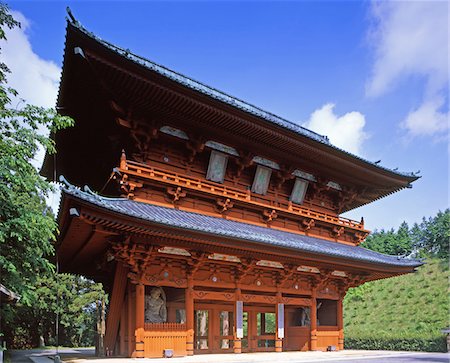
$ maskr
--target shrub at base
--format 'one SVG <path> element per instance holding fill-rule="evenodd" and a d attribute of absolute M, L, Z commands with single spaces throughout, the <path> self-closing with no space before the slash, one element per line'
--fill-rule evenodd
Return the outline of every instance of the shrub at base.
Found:
<path fill-rule="evenodd" d="M 373 338 L 361 338 L 345 337 L 345 349 L 381 350 L 410 351 L 440 352 L 447 352 L 446 337 L 442 336 L 435 336 L 437 337 L 424 339 L 420 338 L 385 338 L 381 337 Z"/>

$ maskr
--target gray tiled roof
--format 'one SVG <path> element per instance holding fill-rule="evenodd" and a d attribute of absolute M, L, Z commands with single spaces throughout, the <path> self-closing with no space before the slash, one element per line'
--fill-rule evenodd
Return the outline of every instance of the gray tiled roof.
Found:
<path fill-rule="evenodd" d="M 352 246 L 288 232 L 278 230 L 196 213 L 138 202 L 123 198 L 108 198 L 92 193 L 87 187 L 84 191 L 70 185 L 63 188 L 63 192 L 96 206 L 128 216 L 158 224 L 191 231 L 201 232 L 216 236 L 257 243 L 266 246 L 273 246 L 290 249 L 298 253 L 305 252 L 320 255 L 331 256 L 344 259 L 391 266 L 416 267 L 422 265 L 421 261 L 381 254 L 358 246 Z"/>

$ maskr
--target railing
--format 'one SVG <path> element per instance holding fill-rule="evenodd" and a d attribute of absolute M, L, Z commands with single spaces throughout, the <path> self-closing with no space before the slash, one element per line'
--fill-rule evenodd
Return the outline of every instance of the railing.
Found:
<path fill-rule="evenodd" d="M 145 323 L 144 327 L 146 332 L 147 331 L 185 331 L 187 326 L 183 323 Z"/>
<path fill-rule="evenodd" d="M 267 208 L 308 218 L 356 230 L 365 231 L 364 224 L 350 219 L 334 216 L 324 213 L 314 211 L 308 208 L 294 205 L 290 202 L 286 207 L 274 206 L 253 200 L 250 190 L 245 192 L 239 189 L 210 182 L 206 180 L 189 177 L 170 171 L 127 160 L 121 163 L 119 170 L 120 172 L 135 176 L 139 178 L 148 179 L 202 192 L 251 204 L 260 207 Z"/>
<path fill-rule="evenodd" d="M 145 330 L 143 334 L 144 350 L 144 357 L 151 358 L 163 357 L 164 350 L 169 349 L 173 350 L 174 356 L 186 356 L 187 352 L 186 349 L 187 333 L 185 324 L 173 323 L 145 323 Z"/>

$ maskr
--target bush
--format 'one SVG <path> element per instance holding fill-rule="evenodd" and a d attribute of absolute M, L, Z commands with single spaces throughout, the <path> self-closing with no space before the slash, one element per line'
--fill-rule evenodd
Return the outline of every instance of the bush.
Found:
<path fill-rule="evenodd" d="M 412 351 L 437 352 L 447 352 L 446 340 L 446 336 L 438 336 L 430 338 L 408 338 L 370 337 L 364 337 L 360 338 L 350 337 L 345 337 L 345 349 L 381 350 Z"/>

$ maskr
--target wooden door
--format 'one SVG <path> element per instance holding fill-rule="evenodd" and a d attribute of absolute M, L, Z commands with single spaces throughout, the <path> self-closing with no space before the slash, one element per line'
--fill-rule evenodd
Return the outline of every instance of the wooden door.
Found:
<path fill-rule="evenodd" d="M 232 304 L 221 304 L 200 303 L 195 304 L 194 321 L 194 350 L 195 354 L 210 353 L 232 353 L 234 337 L 233 333 L 234 329 L 234 308 Z"/>
<path fill-rule="evenodd" d="M 249 313 L 249 345 L 250 351 L 256 352 L 257 351 L 275 351 L 276 320 L 275 307 L 272 307 L 252 307 Z"/>
<path fill-rule="evenodd" d="M 201 308 L 194 310 L 194 350 L 195 354 L 208 353 L 211 351 L 211 345 L 212 341 L 210 332 L 211 318 L 211 310 L 206 308 Z"/>

